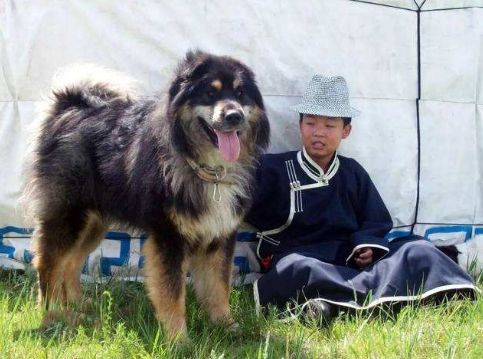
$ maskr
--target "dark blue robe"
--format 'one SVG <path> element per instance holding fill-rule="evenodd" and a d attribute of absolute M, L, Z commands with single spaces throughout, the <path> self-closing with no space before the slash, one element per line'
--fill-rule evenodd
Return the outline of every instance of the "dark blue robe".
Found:
<path fill-rule="evenodd" d="M 351 158 L 335 155 L 326 174 L 303 150 L 277 154 L 270 154 L 263 157 L 257 172 L 257 188 L 252 207 L 245 220 L 257 229 L 257 254 L 268 272 L 254 283 L 255 301 L 261 305 L 270 303 L 282 306 L 292 300 L 301 301 L 316 298 L 338 305 L 359 308 L 371 306 L 388 301 L 411 300 L 418 293 L 422 295 L 448 290 L 477 290 L 468 274 L 425 239 L 415 236 L 389 243 L 385 237 L 392 228 L 392 220 L 384 203 L 368 174 L 360 164 Z M 354 254 L 357 250 L 366 247 L 373 248 L 374 262 L 363 269 L 357 268 L 353 262 Z"/>

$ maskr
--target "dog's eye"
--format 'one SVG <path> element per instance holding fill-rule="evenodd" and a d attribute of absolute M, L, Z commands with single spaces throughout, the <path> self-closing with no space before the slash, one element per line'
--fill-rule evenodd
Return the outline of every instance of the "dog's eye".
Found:
<path fill-rule="evenodd" d="M 208 90 L 207 92 L 207 96 L 211 98 L 215 97 L 213 96 L 215 95 L 213 90 Z"/>
<path fill-rule="evenodd" d="M 243 95 L 243 91 L 240 89 L 239 88 L 236 92 L 236 96 L 239 97 L 241 97 Z"/>

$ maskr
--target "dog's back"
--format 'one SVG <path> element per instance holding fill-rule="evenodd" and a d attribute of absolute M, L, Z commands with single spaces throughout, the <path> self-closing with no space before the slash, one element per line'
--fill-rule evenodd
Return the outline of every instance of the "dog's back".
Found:
<path fill-rule="evenodd" d="M 148 188 L 139 185 L 139 179 L 144 176 L 142 165 L 145 161 L 138 161 L 136 150 L 131 149 L 134 141 L 140 141 L 147 136 L 152 136 L 146 123 L 156 107 L 154 102 L 146 99 L 138 100 L 136 92 L 128 91 L 112 80 L 122 76 L 115 77 L 113 71 L 107 71 L 108 76 L 99 76 L 104 70 L 88 65 L 89 73 L 79 78 L 78 65 L 73 70 L 78 75 L 73 78 L 68 75 L 64 86 L 57 80 L 53 89 L 51 98 L 44 110 L 44 119 L 38 135 L 33 161 L 29 170 L 31 181 L 28 201 L 36 204 L 30 208 L 37 222 L 58 217 L 73 210 L 83 219 L 82 211 L 95 210 L 114 219 L 136 225 L 137 217 L 136 213 L 140 213 L 139 203 L 149 203 L 140 200 Z M 143 146 L 143 155 L 148 157 L 160 149 Z M 130 84 L 129 79 L 120 82 Z"/>

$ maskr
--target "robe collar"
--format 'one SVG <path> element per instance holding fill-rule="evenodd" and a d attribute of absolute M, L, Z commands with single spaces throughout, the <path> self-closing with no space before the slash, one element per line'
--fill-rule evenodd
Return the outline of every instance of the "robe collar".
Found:
<path fill-rule="evenodd" d="M 304 146 L 301 151 L 298 152 L 297 157 L 299 163 L 303 171 L 311 178 L 318 182 L 322 182 L 323 184 L 327 185 L 329 181 L 336 173 L 339 167 L 340 163 L 337 152 L 335 152 L 334 156 L 326 173 L 323 170 L 309 155 Z"/>

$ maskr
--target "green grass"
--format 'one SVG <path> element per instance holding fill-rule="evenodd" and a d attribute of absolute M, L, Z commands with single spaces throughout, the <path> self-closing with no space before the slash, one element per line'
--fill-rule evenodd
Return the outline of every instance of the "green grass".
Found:
<path fill-rule="evenodd" d="M 366 312 L 353 315 L 341 314 L 329 326 L 317 326 L 314 322 L 304 325 L 297 321 L 286 323 L 277 320 L 274 309 L 264 318 L 256 318 L 250 286 L 232 289 L 231 306 L 235 318 L 240 324 L 240 332 L 233 334 L 220 327 L 208 324 L 207 316 L 197 304 L 190 290 L 189 294 L 187 314 L 190 342 L 186 344 L 176 344 L 168 342 L 153 315 L 153 311 L 141 284 L 116 281 L 100 285 L 89 284 L 84 286 L 88 296 L 94 299 L 95 307 L 81 326 L 70 328 L 60 322 L 47 329 L 39 329 L 43 312 L 35 306 L 36 290 L 34 273 L 21 274 L 13 271 L 0 271 L 0 358 L 231 358 L 462 358 L 483 358 L 483 301 L 481 293 L 475 301 L 455 300 L 439 306 L 412 304 L 396 312 L 384 309 L 377 312 Z M 481 275 L 477 282 L 483 283 Z"/>

